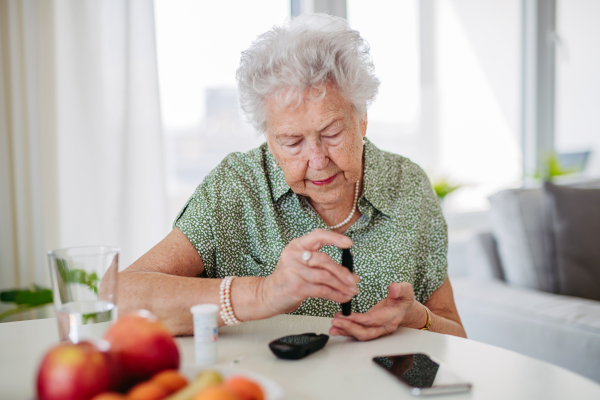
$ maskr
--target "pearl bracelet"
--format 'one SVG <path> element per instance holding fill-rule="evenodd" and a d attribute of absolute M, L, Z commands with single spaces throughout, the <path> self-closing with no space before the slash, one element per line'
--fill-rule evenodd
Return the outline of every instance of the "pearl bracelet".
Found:
<path fill-rule="evenodd" d="M 231 285 L 234 278 L 237 278 L 234 276 L 228 276 L 221 281 L 220 288 L 220 305 L 221 309 L 220 314 L 221 318 L 225 323 L 227 325 L 234 325 L 242 322 L 236 318 L 233 309 L 231 301 Z"/>

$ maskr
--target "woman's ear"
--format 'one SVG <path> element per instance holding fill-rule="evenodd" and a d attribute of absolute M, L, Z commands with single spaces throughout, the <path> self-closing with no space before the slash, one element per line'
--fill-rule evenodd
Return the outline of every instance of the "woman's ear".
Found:
<path fill-rule="evenodd" d="M 366 136 L 367 124 L 367 115 L 366 111 L 363 117 L 362 117 L 360 122 L 361 126 L 361 134 L 363 138 Z"/>

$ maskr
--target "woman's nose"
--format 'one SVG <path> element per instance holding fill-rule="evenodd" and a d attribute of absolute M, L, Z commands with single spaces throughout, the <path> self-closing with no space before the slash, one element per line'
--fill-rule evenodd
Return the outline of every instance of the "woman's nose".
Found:
<path fill-rule="evenodd" d="M 325 168 L 328 164 L 329 160 L 326 150 L 323 145 L 324 144 L 320 143 L 315 143 L 310 145 L 308 151 L 308 159 L 309 167 L 315 170 L 321 170 Z"/>

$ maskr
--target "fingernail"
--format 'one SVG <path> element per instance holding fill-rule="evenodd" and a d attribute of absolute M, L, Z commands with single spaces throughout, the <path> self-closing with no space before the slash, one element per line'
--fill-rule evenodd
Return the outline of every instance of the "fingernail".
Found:
<path fill-rule="evenodd" d="M 358 293 L 358 288 L 355 286 L 351 286 L 350 289 L 354 294 Z"/>
<path fill-rule="evenodd" d="M 347 278 L 347 282 L 353 285 L 354 284 L 356 283 L 355 278 L 353 275 L 348 275 Z"/>
<path fill-rule="evenodd" d="M 341 322 L 337 320 L 334 319 L 332 323 L 334 326 L 339 327 L 341 326 Z"/>

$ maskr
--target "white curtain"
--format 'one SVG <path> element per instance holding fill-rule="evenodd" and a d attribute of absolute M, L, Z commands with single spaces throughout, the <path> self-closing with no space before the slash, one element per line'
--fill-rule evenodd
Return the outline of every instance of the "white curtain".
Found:
<path fill-rule="evenodd" d="M 164 183 L 162 139 L 157 72 L 153 1 L 146 0 L 0 0 L 0 289 L 31 284 L 49 285 L 46 252 L 51 248 L 97 244 L 116 245 L 122 248 L 121 269 L 127 266 L 168 233 Z"/>
<path fill-rule="evenodd" d="M 61 244 L 67 246 L 93 244 L 111 244 L 122 247 L 120 262 L 121 268 L 128 265 L 164 237 L 167 227 L 162 152 L 162 133 L 159 102 L 153 2 L 148 0 L 69 0 L 56 3 L 57 122 L 59 127 L 58 144 L 59 198 L 61 222 Z"/>

